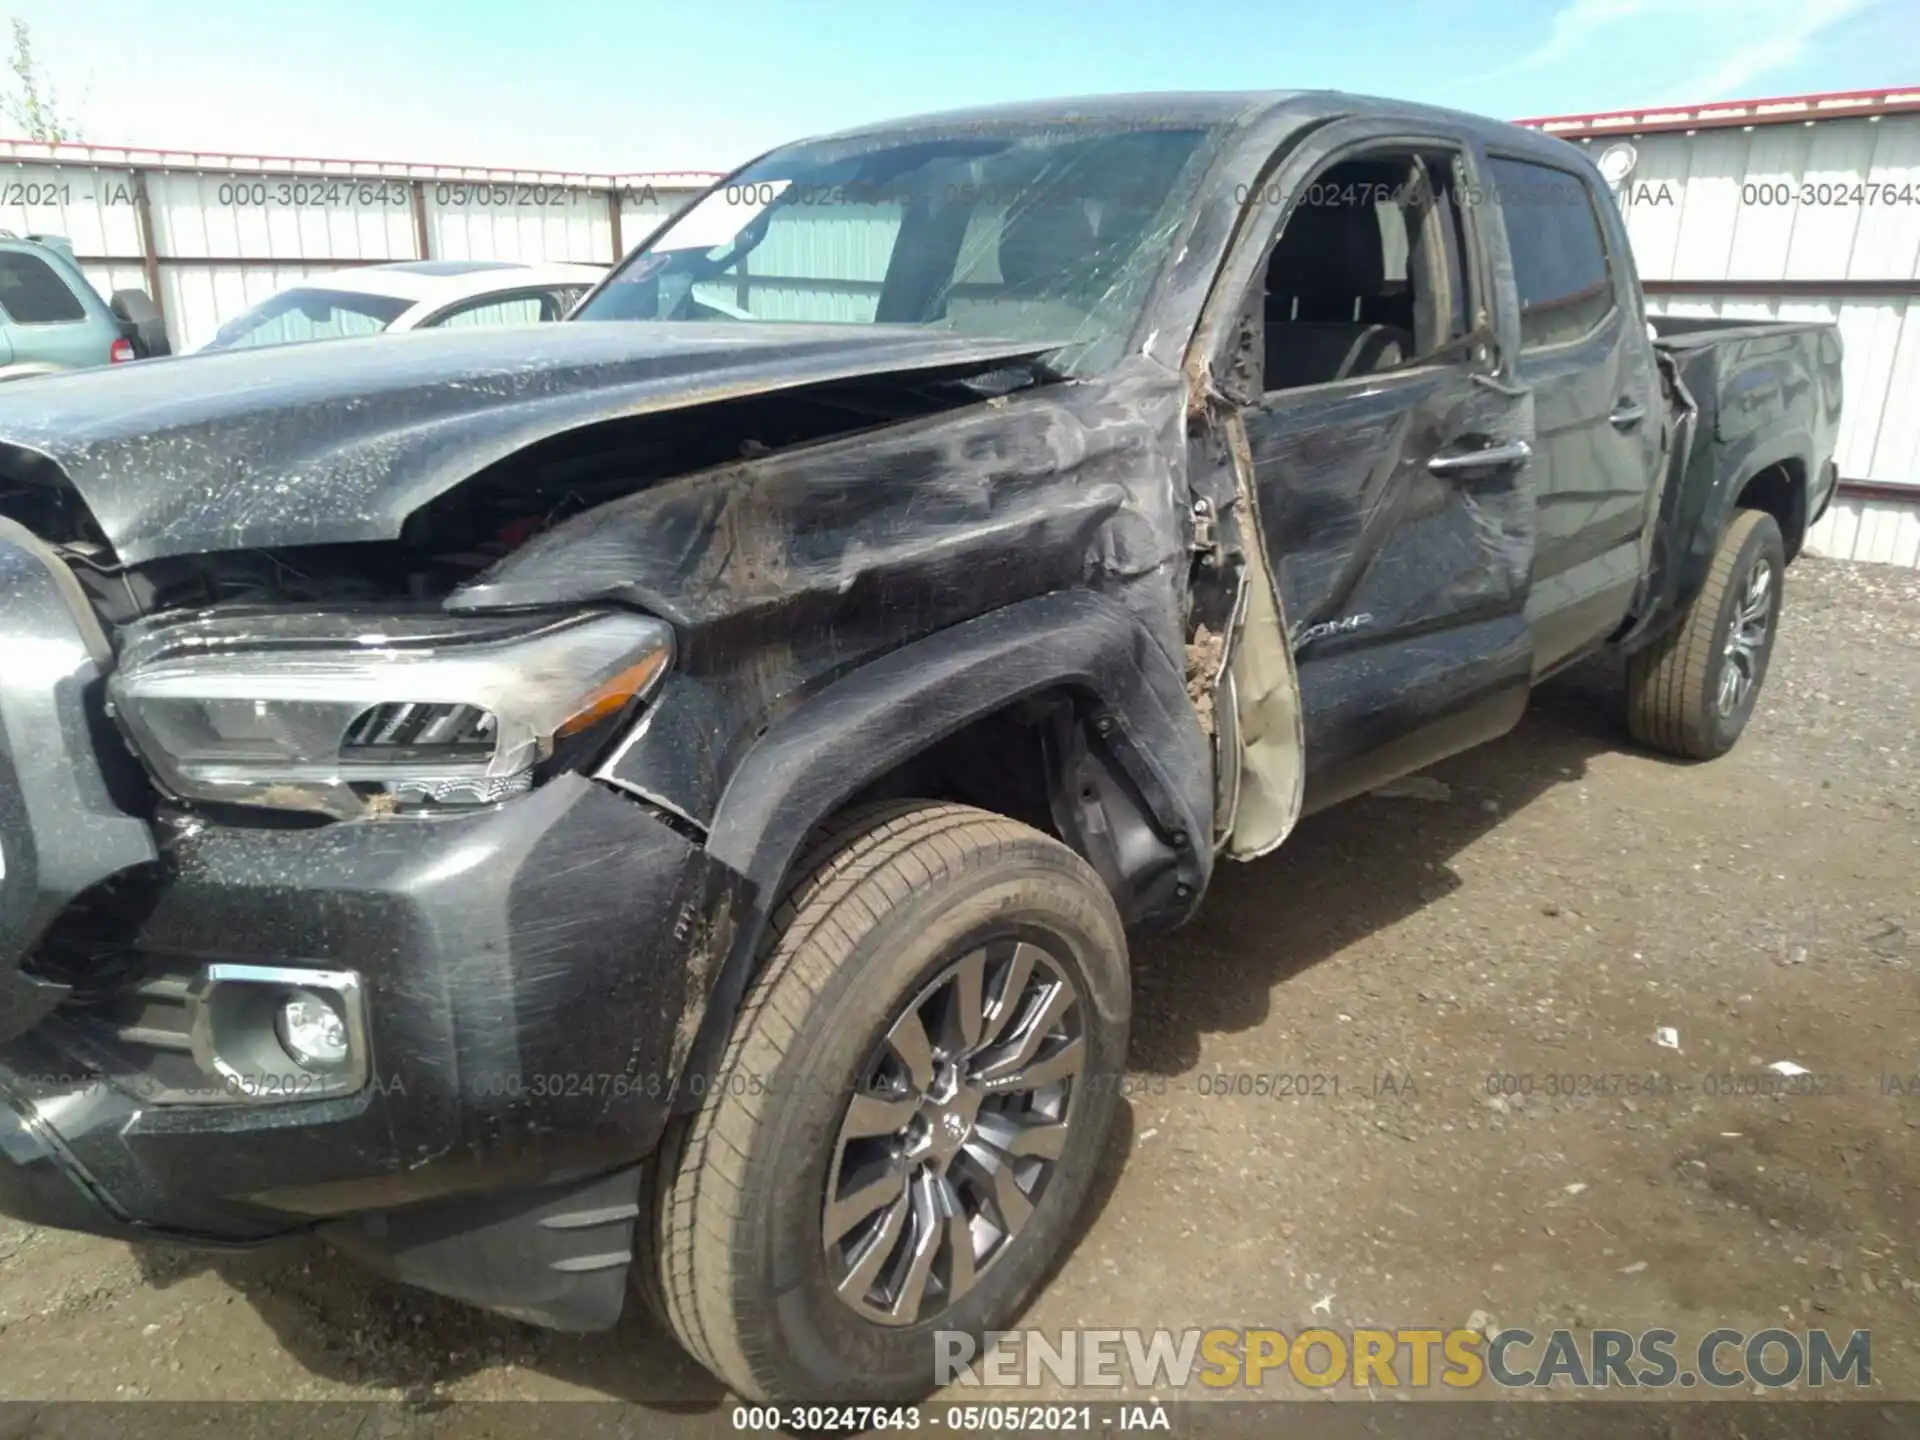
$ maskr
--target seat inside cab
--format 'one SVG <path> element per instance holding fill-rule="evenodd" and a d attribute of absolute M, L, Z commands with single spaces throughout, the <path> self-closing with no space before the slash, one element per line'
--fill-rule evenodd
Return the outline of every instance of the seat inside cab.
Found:
<path fill-rule="evenodd" d="M 1458 231 L 1452 205 L 1438 201 L 1428 160 L 1409 153 L 1344 161 L 1321 173 L 1299 197 L 1274 248 L 1266 271 L 1264 388 L 1269 391 L 1336 382 L 1385 372 L 1433 357 L 1446 343 L 1466 310 L 1457 261 Z"/>

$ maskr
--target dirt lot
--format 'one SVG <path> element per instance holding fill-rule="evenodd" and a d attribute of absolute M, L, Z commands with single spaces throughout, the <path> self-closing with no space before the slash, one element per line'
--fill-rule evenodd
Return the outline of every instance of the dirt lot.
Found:
<path fill-rule="evenodd" d="M 1370 797 L 1309 821 L 1279 856 L 1223 871 L 1201 922 L 1140 952 L 1132 1101 L 1089 1232 L 1026 1322 L 1038 1326 L 1462 1325 L 1473 1313 L 1540 1332 L 1559 1326 L 1870 1328 L 1881 1393 L 1920 1399 L 1920 1026 L 1920 574 L 1810 560 L 1792 570 L 1786 626 L 1759 717 L 1735 755 L 1709 766 L 1674 765 L 1624 748 L 1605 674 L 1550 686 L 1514 735 L 1444 765 L 1399 797 Z M 317 1247 L 222 1259 L 150 1250 L 0 1223 L 0 1398 L 496 1398 L 606 1396 L 674 1406 L 657 1431 L 713 1426 L 722 1392 L 639 1317 L 600 1337 L 553 1336 L 367 1278 Z M 1813 1071 L 1799 1095 L 1744 1095 L 1781 1059 Z M 1585 1076 L 1667 1076 L 1668 1093 L 1591 1093 Z M 1302 1088 L 1269 1076 L 1313 1076 L 1305 1095 L 1232 1092 Z"/>

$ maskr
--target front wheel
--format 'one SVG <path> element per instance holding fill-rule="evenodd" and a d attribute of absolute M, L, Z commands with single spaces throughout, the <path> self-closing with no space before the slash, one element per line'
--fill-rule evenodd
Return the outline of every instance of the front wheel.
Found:
<path fill-rule="evenodd" d="M 1721 540 L 1703 587 L 1675 627 L 1633 656 L 1628 671 L 1628 727 L 1634 739 L 1654 749 L 1691 758 L 1713 758 L 1731 749 L 1749 721 L 1765 678 L 1779 621 L 1786 561 L 1783 541 L 1775 519 L 1762 511 L 1737 510 Z"/>
<path fill-rule="evenodd" d="M 1091 868 L 1059 842 L 1002 817 L 954 805 L 906 801 L 850 814 L 815 845 L 774 917 L 772 944 L 699 1110 L 665 1151 L 653 1220 L 659 1303 L 683 1345 L 741 1395 L 762 1401 L 910 1401 L 936 1388 L 936 1333 L 1004 1328 L 1072 1239 L 1111 1123 L 1128 1037 L 1126 940 L 1110 898 Z"/>

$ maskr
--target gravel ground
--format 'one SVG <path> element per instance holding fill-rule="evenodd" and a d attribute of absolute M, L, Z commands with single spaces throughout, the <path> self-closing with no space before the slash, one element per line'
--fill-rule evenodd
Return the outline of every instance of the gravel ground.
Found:
<path fill-rule="evenodd" d="M 1558 1326 L 1870 1328 L 1881 1394 L 1920 1399 L 1920 1167 L 1916 973 L 1920 957 L 1920 573 L 1809 559 L 1791 570 L 1785 627 L 1759 715 L 1736 753 L 1711 765 L 1674 764 L 1625 748 L 1613 676 L 1596 670 L 1547 687 L 1518 731 L 1400 788 L 1311 819 L 1275 858 L 1223 870 L 1197 924 L 1140 950 L 1131 1103 L 1087 1235 L 1025 1322 L 1037 1326 L 1464 1325 L 1474 1316 L 1541 1332 Z M 641 1317 L 597 1337 L 551 1335 L 369 1278 L 315 1245 L 216 1258 L 93 1240 L 0 1221 L 0 1398 L 623 1398 L 662 1406 L 657 1433 L 715 1424 L 723 1392 Z M 1671 1078 L 1670 1093 L 1550 1095 L 1547 1077 L 1655 1074 Z M 1741 1094 L 1782 1059 L 1814 1072 L 1816 1094 Z M 1318 1076 L 1305 1095 L 1232 1094 L 1270 1075 Z M 1532 1094 L 1490 1094 L 1489 1077 L 1531 1077 Z"/>

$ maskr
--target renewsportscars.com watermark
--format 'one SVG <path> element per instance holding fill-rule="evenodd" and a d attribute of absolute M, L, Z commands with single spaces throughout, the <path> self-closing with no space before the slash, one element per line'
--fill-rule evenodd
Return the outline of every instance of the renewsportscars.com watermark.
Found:
<path fill-rule="evenodd" d="M 983 1346 L 963 1331 L 935 1331 L 933 1339 L 938 1386 L 1131 1388 L 1161 1394 L 1171 1391 L 1271 1390 L 1282 1386 L 1470 1390 L 1488 1385 L 1502 1389 L 1570 1388 L 1579 1390 L 1695 1388 L 1871 1386 L 1871 1334 L 1855 1329 L 1842 1339 L 1823 1329 L 1713 1330 L 1686 1344 L 1674 1330 L 1502 1331 L 1490 1336 L 1465 1328 L 1307 1328 L 1291 1335 L 1273 1328 L 1221 1328 L 1177 1330 L 1103 1329 L 987 1332 Z"/>

